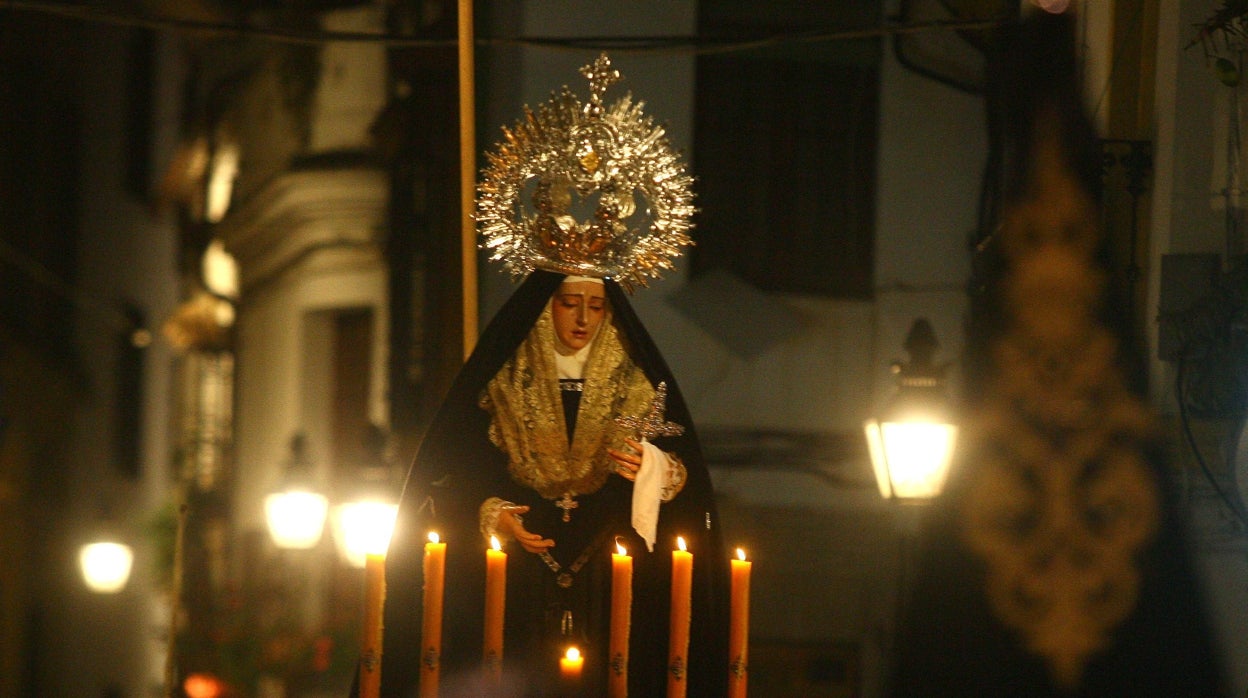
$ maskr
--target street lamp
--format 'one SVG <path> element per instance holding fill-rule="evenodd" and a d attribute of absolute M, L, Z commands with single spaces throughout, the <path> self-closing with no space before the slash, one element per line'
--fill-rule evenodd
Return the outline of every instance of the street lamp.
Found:
<path fill-rule="evenodd" d="M 375 425 L 368 425 L 364 443 L 367 455 L 363 465 L 358 468 L 350 486 L 345 488 L 349 493 L 333 510 L 334 537 L 341 557 L 353 568 L 365 568 L 368 555 L 386 555 L 397 512 L 397 488 L 386 452 L 387 437 L 383 429 Z"/>
<path fill-rule="evenodd" d="M 384 555 L 388 547 L 397 511 L 397 505 L 392 500 L 367 495 L 359 499 L 343 503 L 336 508 L 335 531 L 341 554 L 349 565 L 356 568 L 365 568 L 368 555 Z"/>
<path fill-rule="evenodd" d="M 387 550 L 397 512 L 397 502 L 392 490 L 390 474 L 386 466 L 369 466 L 361 469 L 361 476 L 354 488 L 354 494 L 334 509 L 334 532 L 340 554 L 349 565 L 356 568 L 365 568 L 368 555 L 384 555 Z"/>
<path fill-rule="evenodd" d="M 279 488 L 265 498 L 265 511 L 267 524 L 272 540 L 277 547 L 285 549 L 309 549 L 315 547 L 321 539 L 328 510 L 328 499 L 313 487 L 310 466 L 306 454 L 305 435 L 295 434 L 290 443 L 291 456 Z"/>
<path fill-rule="evenodd" d="M 79 561 L 84 580 L 88 588 L 95 593 L 107 594 L 118 593 L 124 588 L 129 578 L 133 562 L 133 552 L 130 546 L 110 539 L 105 539 L 86 544 L 79 551 Z"/>
<path fill-rule="evenodd" d="M 933 365 L 932 358 L 939 345 L 930 322 L 923 317 L 914 321 L 904 345 L 911 358 L 908 364 L 894 363 L 893 370 L 897 377 L 898 390 L 879 417 L 870 419 L 864 424 L 869 451 L 880 492 L 884 498 L 910 502 L 926 500 L 938 495 L 943 488 L 952 459 L 958 428 L 953 419 L 945 389 L 945 367 Z"/>

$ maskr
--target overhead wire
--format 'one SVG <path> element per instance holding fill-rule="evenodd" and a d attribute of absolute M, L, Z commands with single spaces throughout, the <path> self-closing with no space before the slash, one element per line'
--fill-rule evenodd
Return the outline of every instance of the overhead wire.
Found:
<path fill-rule="evenodd" d="M 819 43 L 938 31 L 969 31 L 991 29 L 1001 24 L 1001 19 L 968 19 L 964 20 L 938 20 L 903 24 L 889 23 L 879 26 L 737 38 L 715 38 L 695 36 L 577 37 L 527 37 L 475 36 L 476 45 L 515 46 L 571 50 L 598 49 L 625 52 L 705 54 L 746 51 L 772 46 L 799 43 Z M 252 38 L 292 44 L 315 45 L 330 42 L 381 43 L 391 47 L 448 48 L 456 45 L 457 37 L 418 37 L 387 33 L 338 31 L 227 23 L 168 16 L 154 16 L 116 11 L 96 6 L 73 5 L 35 0 L 0 0 L 0 10 L 30 12 L 95 23 L 155 30 L 169 30 L 228 38 Z"/>

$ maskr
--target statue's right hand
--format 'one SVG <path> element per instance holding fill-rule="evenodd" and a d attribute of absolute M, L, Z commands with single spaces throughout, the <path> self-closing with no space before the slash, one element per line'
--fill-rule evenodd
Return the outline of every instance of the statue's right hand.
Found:
<path fill-rule="evenodd" d="M 509 534 L 528 552 L 536 554 L 546 551 L 555 545 L 553 540 L 545 539 L 539 534 L 530 532 L 524 528 L 521 514 L 528 512 L 530 508 L 526 506 L 512 506 L 504 508 L 499 514 L 498 526 Z"/>

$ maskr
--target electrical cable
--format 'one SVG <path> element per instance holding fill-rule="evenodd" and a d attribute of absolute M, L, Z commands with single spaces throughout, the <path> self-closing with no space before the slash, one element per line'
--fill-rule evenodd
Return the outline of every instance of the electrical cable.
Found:
<path fill-rule="evenodd" d="M 939 20 L 901 25 L 897 24 L 852 29 L 747 38 L 715 39 L 693 36 L 625 37 L 526 38 L 510 37 L 477 37 L 474 42 L 479 45 L 518 46 L 573 50 L 598 49 L 619 52 L 669 52 L 703 54 L 737 52 L 778 45 L 863 39 L 931 31 L 969 31 L 990 29 L 1000 25 L 1000 20 Z M 156 17 L 122 13 L 93 7 L 26 0 L 0 0 L 0 10 L 34 12 L 82 21 L 155 30 L 172 30 L 223 37 L 248 37 L 293 44 L 318 44 L 332 41 L 382 43 L 392 47 L 446 48 L 457 45 L 457 38 L 423 38 L 382 33 L 309 30 L 230 24 L 165 16 Z"/>

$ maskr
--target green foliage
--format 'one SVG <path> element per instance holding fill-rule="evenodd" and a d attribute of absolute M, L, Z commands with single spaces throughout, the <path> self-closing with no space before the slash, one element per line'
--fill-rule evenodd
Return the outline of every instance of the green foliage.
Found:
<path fill-rule="evenodd" d="M 178 522 L 178 506 L 172 501 L 152 513 L 144 524 L 143 530 L 151 545 L 153 556 L 151 562 L 153 569 L 153 578 L 159 581 L 161 589 L 168 590 L 172 584 Z"/>
<path fill-rule="evenodd" d="M 358 624 L 312 628 L 304 627 L 295 610 L 301 600 L 296 593 L 262 584 L 239 586 L 220 595 L 213 602 L 212 620 L 207 623 L 192 624 L 179 636 L 178 651 L 181 675 L 199 672 L 211 674 L 225 681 L 239 697 L 251 695 L 263 677 L 279 678 L 289 689 L 298 686 L 347 686 L 358 655 Z"/>
<path fill-rule="evenodd" d="M 1248 0 L 1224 0 L 1221 6 L 1204 21 L 1196 25 L 1197 33 L 1184 48 L 1200 45 L 1218 80 L 1227 86 L 1234 87 L 1238 85 L 1242 75 L 1242 54 L 1248 46 L 1248 27 L 1245 23 L 1248 16 Z"/>
<path fill-rule="evenodd" d="M 358 658 L 360 621 L 355 614 L 328 613 L 323 621 L 313 626 L 306 616 L 307 576 L 290 567 L 290 561 L 274 551 L 263 536 L 241 542 L 249 561 L 238 567 L 239 573 L 224 580 L 219 573 L 231 552 L 206 543 L 215 538 L 222 515 L 213 496 L 192 492 L 188 496 L 175 650 L 177 673 L 181 678 L 197 673 L 210 674 L 228 685 L 231 698 L 252 696 L 263 677 L 281 680 L 292 695 L 300 694 L 296 687 L 318 687 L 345 694 Z M 146 526 L 155 552 L 158 577 L 172 590 L 181 504 L 174 501 L 152 514 Z M 315 564 L 319 561 L 305 558 L 304 563 Z"/>

